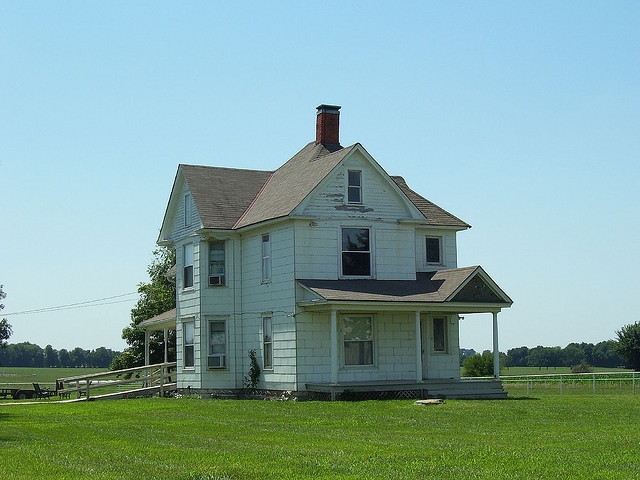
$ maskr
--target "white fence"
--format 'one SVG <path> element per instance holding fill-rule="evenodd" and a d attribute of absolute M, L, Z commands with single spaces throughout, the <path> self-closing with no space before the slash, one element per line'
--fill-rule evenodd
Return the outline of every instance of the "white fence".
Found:
<path fill-rule="evenodd" d="M 590 390 L 594 394 L 599 393 L 629 393 L 636 394 L 640 377 L 640 372 L 600 372 L 596 373 L 568 374 L 548 374 L 501 376 L 500 378 L 505 388 L 511 386 L 524 388 L 525 384 L 527 395 L 533 391 L 542 389 L 554 391 L 556 390 L 561 394 L 573 391 L 583 393 Z"/>

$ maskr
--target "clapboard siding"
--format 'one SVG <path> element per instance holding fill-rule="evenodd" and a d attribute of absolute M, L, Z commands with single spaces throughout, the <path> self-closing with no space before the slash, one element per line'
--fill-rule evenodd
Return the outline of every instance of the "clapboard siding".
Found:
<path fill-rule="evenodd" d="M 411 216 L 404 199 L 401 198 L 393 188 L 389 180 L 381 175 L 363 156 L 360 152 L 356 152 L 341 164 L 332 175 L 323 182 L 322 188 L 315 192 L 307 204 L 302 213 L 320 218 L 360 218 L 395 221 L 401 218 L 406 218 Z M 358 170 L 362 172 L 362 205 L 350 205 L 346 203 L 347 181 L 347 170 Z"/>

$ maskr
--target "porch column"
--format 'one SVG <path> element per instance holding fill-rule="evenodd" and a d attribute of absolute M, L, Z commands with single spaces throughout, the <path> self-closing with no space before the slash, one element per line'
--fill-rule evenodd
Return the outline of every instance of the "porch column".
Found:
<path fill-rule="evenodd" d="M 148 330 L 145 329 L 144 333 L 145 333 L 144 341 L 144 345 L 145 365 L 149 365 L 149 334 Z"/>
<path fill-rule="evenodd" d="M 493 312 L 493 364 L 494 378 L 497 380 L 500 376 L 499 352 L 498 339 L 498 322 L 497 318 L 498 316 L 498 312 Z"/>
<path fill-rule="evenodd" d="M 330 346 L 331 368 L 331 384 L 337 385 L 338 381 L 338 343 L 337 320 L 337 311 L 332 309 L 331 312 L 330 337 Z"/>
<path fill-rule="evenodd" d="M 165 327 L 163 333 L 164 337 L 164 362 L 167 363 L 168 361 L 168 328 Z"/>
<path fill-rule="evenodd" d="M 416 381 L 420 383 L 422 380 L 422 369 L 423 371 L 422 362 L 422 353 L 421 330 L 421 312 L 416 310 L 415 315 L 415 326 L 416 348 Z"/>

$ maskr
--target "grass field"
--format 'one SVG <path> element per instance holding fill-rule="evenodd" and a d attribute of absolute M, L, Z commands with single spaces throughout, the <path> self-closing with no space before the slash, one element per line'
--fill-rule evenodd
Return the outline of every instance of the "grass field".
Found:
<path fill-rule="evenodd" d="M 37 382 L 46 387 L 54 388 L 56 379 L 61 378 L 103 372 L 108 369 L 102 368 L 40 368 L 18 367 L 0 367 L 0 388 L 6 384 L 15 384 L 17 383 L 30 385 L 33 382 Z"/>
<path fill-rule="evenodd" d="M 627 395 L 585 396 L 545 396 L 497 401 L 446 401 L 443 405 L 415 406 L 412 401 L 330 402 L 283 402 L 204 400 L 189 398 L 104 401 L 64 404 L 42 401 L 35 405 L 19 404 L 0 406 L 0 446 L 2 453 L 1 478 L 184 479 L 308 478 L 409 479 L 584 478 L 621 479 L 640 478 L 638 423 L 640 416 L 640 396 Z"/>

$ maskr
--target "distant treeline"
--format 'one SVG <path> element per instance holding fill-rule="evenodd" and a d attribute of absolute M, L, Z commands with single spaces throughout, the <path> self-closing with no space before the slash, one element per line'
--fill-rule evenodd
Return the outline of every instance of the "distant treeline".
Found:
<path fill-rule="evenodd" d="M 517 366 L 542 367 L 558 367 L 562 366 L 571 367 L 578 365 L 583 362 L 596 367 L 617 367 L 625 364 L 625 359 L 616 353 L 614 347 L 619 342 L 612 340 L 607 340 L 596 344 L 586 343 L 571 343 L 563 348 L 558 346 L 550 347 L 538 346 L 531 348 L 524 346 L 508 350 L 506 354 L 501 353 L 501 365 L 505 367 Z M 471 349 L 461 349 L 460 355 L 461 365 L 467 357 L 477 353 Z"/>
<path fill-rule="evenodd" d="M 27 342 L 22 343 L 10 344 L 4 348 L 0 348 L 0 366 L 23 367 L 81 367 L 104 368 L 109 367 L 113 358 L 121 353 L 104 347 L 100 347 L 94 350 L 87 350 L 77 347 L 70 351 L 64 349 L 56 350 L 51 345 L 47 345 L 43 350 L 40 346 Z"/>

